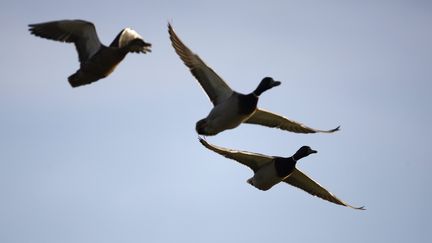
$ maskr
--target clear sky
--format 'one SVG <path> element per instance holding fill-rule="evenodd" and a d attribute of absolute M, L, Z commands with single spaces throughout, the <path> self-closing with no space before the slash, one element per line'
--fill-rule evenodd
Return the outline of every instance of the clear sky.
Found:
<path fill-rule="evenodd" d="M 432 72 L 432 5 L 430 1 L 130 1 L 4 1 L 0 1 L 0 25 L 2 29 L 0 51 L 0 243 L 191 242 L 429 242 L 431 238 L 432 196 L 432 162 L 429 156 L 432 118 L 431 110 Z M 308 145 L 319 152 L 300 161 L 298 167 L 343 200 L 357 206 L 367 206 L 364 212 L 335 205 L 282 183 L 266 192 L 259 191 L 245 182 L 253 173 L 247 168 L 201 147 L 194 129 L 196 121 L 206 116 L 212 106 L 205 94 L 171 47 L 167 31 L 169 20 L 180 38 L 237 91 L 247 93 L 253 90 L 264 76 L 271 76 L 283 84 L 263 94 L 259 106 L 316 128 L 329 129 L 341 124 L 341 131 L 334 134 L 301 135 L 253 125 L 245 125 L 209 138 L 208 142 L 221 146 L 273 155 L 290 156 L 302 145 Z M 95 23 L 101 41 L 108 45 L 122 28 L 130 26 L 153 44 L 153 52 L 147 55 L 129 54 L 111 76 L 88 86 L 72 89 L 66 79 L 79 68 L 78 58 L 73 45 L 37 38 L 29 34 L 27 24 L 60 19 L 85 19 Z"/>

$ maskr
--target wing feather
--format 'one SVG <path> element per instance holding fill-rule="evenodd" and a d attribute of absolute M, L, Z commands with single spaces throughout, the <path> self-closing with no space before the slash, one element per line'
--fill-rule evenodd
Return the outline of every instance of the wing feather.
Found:
<path fill-rule="evenodd" d="M 320 130 L 308 127 L 298 122 L 294 121 L 282 116 L 260 109 L 257 109 L 255 113 L 249 118 L 244 122 L 246 123 L 262 125 L 274 128 L 278 128 L 284 130 L 297 133 L 318 133 L 316 132 L 325 133 L 332 133 L 339 130 L 339 126 L 333 129 L 329 130 Z"/>
<path fill-rule="evenodd" d="M 240 163 L 250 168 L 255 172 L 260 168 L 267 164 L 272 162 L 273 158 L 273 157 L 261 154 L 235 150 L 216 146 L 208 143 L 204 139 L 200 138 L 199 139 L 199 140 L 203 146 L 204 146 L 208 149 L 213 151 L 227 158 L 235 160 Z"/>
<path fill-rule="evenodd" d="M 143 37 L 134 30 L 130 28 L 124 28 L 124 29 L 120 31 L 116 37 L 112 42 L 109 47 L 121 48 L 127 45 L 132 41 L 136 39 L 140 39 L 144 42 L 143 46 L 135 50 L 131 50 L 131 52 L 140 53 L 144 53 L 151 52 L 151 43 L 148 43 L 144 41 Z"/>
<path fill-rule="evenodd" d="M 288 177 L 284 179 L 284 182 L 301 189 L 309 193 L 314 196 L 316 196 L 336 204 L 356 209 L 364 210 L 364 207 L 354 207 L 344 202 L 338 198 L 319 184 L 297 169 L 294 170 Z"/>
<path fill-rule="evenodd" d="M 54 21 L 29 25 L 29 30 L 33 35 L 44 38 L 58 41 L 70 43 L 74 43 L 78 52 L 79 60 L 81 63 L 85 62 L 95 54 L 99 50 L 102 45 L 97 35 L 95 27 L 93 23 L 87 21 L 81 20 L 61 20 L 59 21 Z"/>
<path fill-rule="evenodd" d="M 197 80 L 200 84 L 214 105 L 218 104 L 230 97 L 233 92 L 231 88 L 226 84 L 224 80 L 202 61 L 200 57 L 192 52 L 178 37 L 169 23 L 168 25 L 168 30 L 170 37 L 172 45 L 179 56 L 184 63 L 190 70 L 193 75 Z"/>

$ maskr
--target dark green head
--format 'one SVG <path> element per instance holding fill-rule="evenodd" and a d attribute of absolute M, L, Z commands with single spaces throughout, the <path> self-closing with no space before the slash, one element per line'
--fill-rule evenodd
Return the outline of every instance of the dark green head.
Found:
<path fill-rule="evenodd" d="M 317 151 L 312 149 L 308 146 L 303 146 L 292 156 L 295 161 L 296 159 L 296 161 L 309 155 L 313 153 L 317 153 Z"/>
<path fill-rule="evenodd" d="M 260 96 L 263 92 L 281 84 L 281 82 L 279 81 L 275 81 L 273 78 L 269 77 L 265 77 L 260 83 L 253 93 L 254 94 L 257 96 Z"/>

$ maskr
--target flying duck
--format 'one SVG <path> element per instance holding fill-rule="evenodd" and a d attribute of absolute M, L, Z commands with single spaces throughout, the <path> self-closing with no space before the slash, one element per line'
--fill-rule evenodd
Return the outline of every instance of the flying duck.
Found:
<path fill-rule="evenodd" d="M 299 133 L 315 133 L 320 132 L 327 133 L 331 133 L 339 130 L 339 126 L 330 130 L 322 130 L 314 129 L 279 115 L 257 108 L 258 98 L 264 92 L 282 83 L 274 80 L 270 77 L 265 77 L 254 91 L 248 94 L 242 94 L 232 90 L 221 77 L 202 61 L 200 57 L 192 52 L 178 37 L 169 23 L 168 30 L 172 44 L 176 52 L 184 63 L 190 70 L 192 74 L 198 81 L 209 97 L 214 106 L 206 118 L 202 119 L 196 123 L 196 130 L 198 134 L 209 136 L 217 134 L 225 130 L 234 128 L 238 126 L 242 123 L 247 123 L 279 128 L 283 130 Z"/>
<path fill-rule="evenodd" d="M 60 20 L 29 25 L 29 30 L 33 35 L 47 39 L 70 43 L 74 43 L 79 56 L 80 68 L 67 79 L 72 87 L 76 87 L 89 84 L 105 77 L 112 73 L 117 65 L 123 60 L 127 53 L 131 52 L 138 53 L 144 53 L 151 52 L 150 48 L 151 44 L 144 41 L 142 37 L 135 31 L 129 28 L 122 29 L 120 32 L 109 46 L 104 45 L 100 42 L 93 23 L 83 20 Z"/>
<path fill-rule="evenodd" d="M 209 144 L 203 139 L 199 137 L 199 140 L 203 146 L 227 158 L 235 160 L 248 167 L 253 170 L 254 176 L 247 180 L 248 183 L 257 188 L 264 191 L 268 190 L 275 185 L 283 181 L 284 182 L 301 189 L 313 195 L 336 204 L 356 209 L 364 210 L 364 207 L 354 207 L 344 202 L 313 180 L 296 168 L 297 161 L 313 153 L 317 153 L 317 151 L 313 150 L 308 146 L 303 146 L 293 155 L 287 158 L 275 156 L 269 156 L 261 154 L 235 150 L 224 148 Z"/>

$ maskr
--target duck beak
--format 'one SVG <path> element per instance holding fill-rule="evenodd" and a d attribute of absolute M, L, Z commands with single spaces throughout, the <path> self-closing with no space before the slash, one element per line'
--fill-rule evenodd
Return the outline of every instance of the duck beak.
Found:
<path fill-rule="evenodd" d="M 311 155 L 313 153 L 317 153 L 317 151 L 315 150 L 310 150 Z"/>
<path fill-rule="evenodd" d="M 273 87 L 278 86 L 282 83 L 279 81 L 273 81 L 272 86 Z"/>

